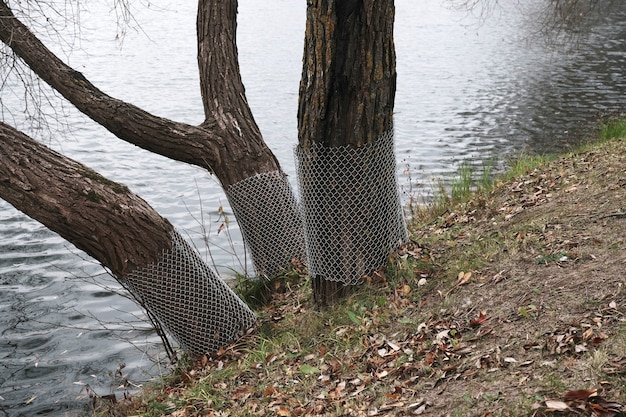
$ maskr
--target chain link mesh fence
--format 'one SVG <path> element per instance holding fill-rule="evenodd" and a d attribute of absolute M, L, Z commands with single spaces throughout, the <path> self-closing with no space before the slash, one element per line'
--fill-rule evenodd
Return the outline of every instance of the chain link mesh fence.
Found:
<path fill-rule="evenodd" d="M 375 141 L 358 148 L 347 146 L 329 148 L 316 144 L 309 148 L 295 147 L 296 164 L 309 271 L 310 276 L 320 276 L 327 280 L 339 281 L 347 285 L 357 285 L 367 275 L 384 265 L 389 254 L 408 239 L 397 183 L 393 133 L 393 128 Z"/>
<path fill-rule="evenodd" d="M 305 251 L 302 220 L 295 196 L 285 174 L 280 170 L 256 175 L 235 183 L 226 189 L 226 194 L 241 231 L 244 240 L 251 254 L 253 266 L 258 277 L 271 278 L 277 276 L 290 266 L 293 258 L 304 261 L 306 256 Z"/>
<path fill-rule="evenodd" d="M 345 147 L 327 148 L 319 144 L 306 149 L 299 146 L 295 149 L 297 173 L 301 199 L 298 203 L 284 173 L 278 171 L 256 175 L 228 187 L 226 193 L 252 257 L 257 276 L 276 277 L 290 265 L 292 258 L 308 261 L 309 274 L 355 286 L 366 275 L 384 265 L 390 252 L 408 239 L 397 186 L 393 133 L 392 129 L 375 141 L 358 148 Z M 176 339 L 188 354 L 212 353 L 240 338 L 256 321 L 255 315 L 210 268 L 176 231 L 172 231 L 172 248 L 165 251 L 158 262 L 133 271 L 119 280 L 137 299 Z"/>
<path fill-rule="evenodd" d="M 157 318 L 162 326 L 172 334 L 187 354 L 210 354 L 239 339 L 256 321 L 255 315 L 211 269 L 175 230 L 171 232 L 172 248 L 163 252 L 159 262 L 134 270 L 125 276 L 118 279 L 131 293 L 149 313 Z"/>

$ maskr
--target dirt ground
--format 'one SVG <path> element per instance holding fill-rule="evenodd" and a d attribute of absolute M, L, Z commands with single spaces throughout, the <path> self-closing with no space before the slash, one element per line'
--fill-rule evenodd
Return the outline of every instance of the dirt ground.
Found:
<path fill-rule="evenodd" d="M 459 284 L 448 296 L 447 304 L 458 304 L 457 316 L 482 317 L 481 330 L 489 333 L 472 343 L 471 354 L 456 369 L 465 369 L 455 378 L 445 378 L 435 395 L 427 395 L 429 415 L 516 415 L 529 406 L 531 415 L 626 415 L 618 405 L 626 402 L 626 219 L 626 147 L 624 142 L 612 142 L 590 151 L 555 161 L 522 177 L 500 186 L 490 196 L 471 202 L 454 213 L 446 213 L 437 223 L 415 230 L 414 238 L 433 250 L 437 264 L 446 265 L 449 274 L 454 274 L 455 260 L 473 254 L 483 260 L 465 283 L 466 271 L 460 270 Z M 447 284 L 431 292 L 430 303 L 439 303 Z M 546 397 L 558 396 L 546 404 Z"/>
<path fill-rule="evenodd" d="M 276 282 L 276 290 L 269 304 L 258 310 L 259 328 L 248 338 L 210 357 L 199 358 L 190 368 L 180 368 L 160 386 L 105 409 L 97 415 L 188 416 L 456 416 L 626 416 L 626 189 L 626 140 L 614 140 L 554 161 L 520 177 L 498 184 L 490 194 L 477 194 L 469 201 L 411 228 L 412 243 L 401 249 L 384 271 L 335 307 L 320 311 L 311 302 L 310 283 L 304 278 Z"/>

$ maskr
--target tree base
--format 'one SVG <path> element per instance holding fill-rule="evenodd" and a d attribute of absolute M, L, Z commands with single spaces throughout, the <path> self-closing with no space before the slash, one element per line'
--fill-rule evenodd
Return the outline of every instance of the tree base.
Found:
<path fill-rule="evenodd" d="M 353 291 L 354 285 L 346 285 L 341 282 L 328 280 L 320 276 L 311 277 L 314 302 L 318 309 L 325 308 L 329 306 L 348 295 Z"/>

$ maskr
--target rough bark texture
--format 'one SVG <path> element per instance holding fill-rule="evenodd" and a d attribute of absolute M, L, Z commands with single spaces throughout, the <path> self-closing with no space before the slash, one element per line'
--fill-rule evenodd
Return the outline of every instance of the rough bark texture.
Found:
<path fill-rule="evenodd" d="M 261 133 L 255 122 L 245 96 L 245 91 L 240 75 L 236 37 L 237 0 L 210 1 L 200 0 L 198 8 L 197 18 L 198 56 L 201 94 L 203 99 L 205 118 L 202 127 L 218 133 L 224 140 L 224 146 L 227 150 L 228 159 L 225 163 L 230 171 L 254 167 L 256 176 L 247 175 L 245 180 L 225 188 L 227 197 L 241 227 L 242 234 L 251 252 L 256 272 L 259 277 L 273 277 L 289 267 L 291 258 L 301 260 L 305 255 L 301 220 L 295 198 L 286 177 L 280 170 L 278 162 L 263 141 Z M 239 192 L 248 186 L 243 183 L 260 185 L 243 196 Z"/>
<path fill-rule="evenodd" d="M 307 148 L 316 143 L 331 147 L 347 145 L 356 147 L 373 141 L 391 127 L 396 85 L 395 52 L 393 40 L 394 6 L 393 0 L 313 0 L 308 2 L 303 68 L 299 95 L 298 126 L 299 144 Z"/>
<path fill-rule="evenodd" d="M 131 192 L 124 186 L 106 179 L 94 171 L 44 146 L 4 123 L 0 123 L 0 197 L 58 234 L 108 267 L 115 276 L 123 276 L 137 268 L 156 262 L 164 250 L 169 249 L 171 238 L 172 225 L 157 213 L 143 200 Z"/>
<path fill-rule="evenodd" d="M 160 216 L 143 200 L 132 193 L 124 186 L 108 180 L 92 170 L 44 146 L 9 126 L 0 122 L 0 197 L 34 219 L 40 222 L 109 268 L 114 276 L 157 321 L 173 334 L 188 354 L 213 353 L 241 337 L 255 323 L 255 315 L 202 260 L 175 230 L 168 221 Z"/>
<path fill-rule="evenodd" d="M 236 12 L 236 2 L 200 2 L 199 12 L 206 13 L 197 20 L 205 32 L 199 32 L 199 60 L 210 64 L 201 65 L 201 75 L 207 119 L 202 126 L 194 126 L 155 116 L 133 105 L 114 98 L 99 90 L 79 72 L 68 66 L 43 45 L 31 31 L 16 18 L 4 1 L 0 1 L 0 39 L 12 49 L 38 76 L 55 89 L 82 112 L 121 139 L 153 152 L 178 160 L 203 167 L 214 173 L 225 187 L 258 173 L 279 170 L 278 162 L 264 143 L 247 105 L 244 91 L 239 75 L 234 34 Z M 231 34 L 215 22 L 232 26 Z M 208 85 L 220 86 L 213 91 Z"/>
<path fill-rule="evenodd" d="M 375 140 L 392 126 L 396 84 L 395 53 L 393 38 L 393 27 L 395 10 L 393 0 L 308 0 L 303 69 L 299 92 L 298 127 L 299 147 L 308 148 L 316 144 L 327 147 L 348 146 L 357 147 Z M 312 278 L 314 297 L 318 305 L 326 305 L 348 292 L 349 288 L 338 281 L 316 276 Z M 337 202 L 325 202 L 329 218 L 335 215 Z"/>
<path fill-rule="evenodd" d="M 236 41 L 237 11 L 237 0 L 223 0 L 219 1 L 201 0 L 198 4 L 197 23 L 198 59 L 201 93 L 205 115 L 204 128 L 218 133 L 224 140 L 224 145 L 228 158 L 224 163 L 228 171 L 247 170 L 254 169 L 254 174 L 281 170 L 278 162 L 264 142 L 260 131 L 249 108 L 240 74 Z M 252 176 L 247 174 L 243 179 Z"/>
<path fill-rule="evenodd" d="M 80 73 L 64 63 L 42 44 L 32 32 L 16 18 L 5 1 L 0 0 L 0 39 L 42 79 L 55 89 L 82 112 L 121 139 L 158 154 L 205 168 L 216 176 L 225 189 L 258 174 L 281 172 L 278 161 L 264 142 L 249 108 L 240 76 L 236 43 L 236 16 L 237 4 L 236 0 L 211 1 L 199 0 L 197 27 L 198 37 L 198 57 L 205 121 L 198 127 L 155 116 L 133 105 L 114 98 L 99 90 Z M 245 213 L 240 224 L 243 235 L 253 254 L 264 253 L 263 239 L 255 239 L 250 230 L 261 230 L 260 235 L 291 233 L 294 219 L 300 219 L 297 207 L 292 204 L 282 204 L 284 212 L 276 213 L 276 217 L 286 219 L 288 224 L 248 224 L 254 220 L 254 213 Z M 303 242 L 292 248 L 287 246 L 299 239 L 290 239 L 279 251 L 292 253 L 284 259 L 299 258 L 304 251 Z M 267 194 L 260 190 L 252 198 L 251 206 L 266 205 Z M 272 270 L 287 267 L 282 264 L 271 266 Z"/>

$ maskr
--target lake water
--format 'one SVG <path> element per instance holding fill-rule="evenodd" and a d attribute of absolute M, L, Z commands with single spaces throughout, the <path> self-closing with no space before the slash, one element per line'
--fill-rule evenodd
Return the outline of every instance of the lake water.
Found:
<path fill-rule="evenodd" d="M 395 110 L 396 148 L 403 199 L 412 194 L 428 195 L 433 179 L 450 177 L 462 161 L 479 164 L 492 158 L 498 164 L 523 151 L 546 152 L 565 150 L 585 137 L 586 126 L 600 114 L 623 109 L 626 99 L 626 3 L 618 2 L 618 10 L 595 25 L 575 49 L 537 37 L 536 19 L 523 17 L 505 1 L 485 19 L 443 5 L 442 0 L 397 0 L 396 37 L 398 84 Z M 120 393 L 116 370 L 121 363 L 130 381 L 138 384 L 166 370 L 158 339 L 142 321 L 142 313 L 133 303 L 117 293 L 120 287 L 90 257 L 0 200 L 0 416 L 77 415 L 88 404 L 86 385 L 99 394 Z M 191 3 L 168 7 L 165 1 L 149 2 L 149 7 L 137 7 L 130 27 L 117 27 L 115 12 L 102 3 L 80 13 L 80 27 L 57 20 L 64 33 L 77 35 L 65 43 L 58 43 L 53 33 L 48 38 L 49 46 L 104 91 L 161 116 L 196 124 L 202 120 L 195 55 L 195 5 Z M 224 196 L 214 180 L 199 169 L 154 155 L 123 143 L 58 100 L 45 109 L 59 113 L 63 124 L 57 126 L 52 117 L 50 129 L 33 124 L 23 113 L 25 103 L 16 86 L 15 92 L 2 91 L 2 105 L 13 110 L 3 118 L 111 179 L 126 184 L 172 222 L 225 277 L 247 268 L 241 240 L 234 223 L 228 233 L 218 233 L 220 204 L 228 214 Z M 249 102 L 264 136 L 295 185 L 292 149 L 297 141 L 296 113 L 306 2 L 290 0 L 240 0 L 238 37 L 241 69 Z M 524 2 L 528 12 L 542 0 Z"/>

